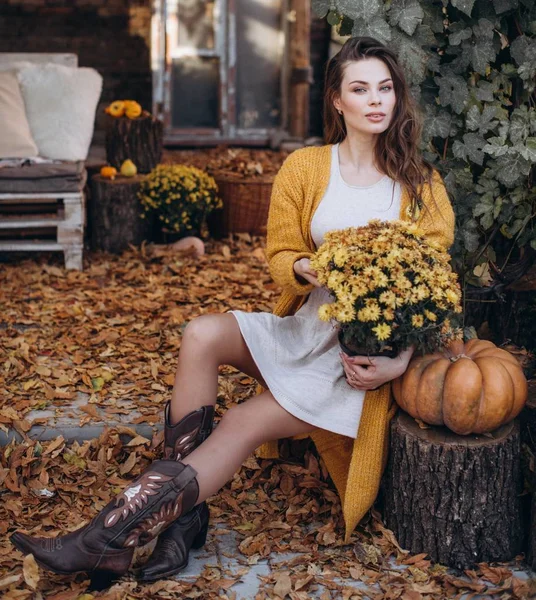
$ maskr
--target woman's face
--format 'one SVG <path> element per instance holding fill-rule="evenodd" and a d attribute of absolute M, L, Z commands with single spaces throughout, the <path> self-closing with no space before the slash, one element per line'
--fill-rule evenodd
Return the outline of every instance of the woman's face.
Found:
<path fill-rule="evenodd" d="M 387 129 L 393 116 L 396 100 L 394 88 L 389 69 L 384 62 L 376 58 L 369 58 L 351 62 L 345 67 L 340 96 L 333 101 L 336 109 L 342 111 L 347 129 L 369 134 L 379 134 Z M 381 113 L 376 117 L 373 113 Z"/>

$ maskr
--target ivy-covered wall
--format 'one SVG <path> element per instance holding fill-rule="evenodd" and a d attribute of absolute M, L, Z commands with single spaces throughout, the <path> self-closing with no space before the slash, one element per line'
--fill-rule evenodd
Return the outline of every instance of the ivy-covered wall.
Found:
<path fill-rule="evenodd" d="M 313 10 L 338 28 L 341 34 L 372 36 L 393 48 L 403 65 L 414 96 L 423 110 L 425 121 L 422 150 L 425 157 L 436 166 L 443 176 L 457 212 L 457 237 L 452 253 L 464 284 L 466 302 L 500 302 L 508 285 L 523 274 L 534 260 L 536 252 L 536 186 L 535 182 L 536 144 L 536 0 L 353 0 L 312 0 Z M 468 317 L 478 319 L 473 308 L 466 305 Z"/>

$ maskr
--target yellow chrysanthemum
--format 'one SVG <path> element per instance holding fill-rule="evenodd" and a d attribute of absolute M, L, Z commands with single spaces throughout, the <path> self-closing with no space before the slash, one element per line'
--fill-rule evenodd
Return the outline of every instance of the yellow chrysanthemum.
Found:
<path fill-rule="evenodd" d="M 345 280 L 345 276 L 343 272 L 337 271 L 332 271 L 329 276 L 327 284 L 329 288 L 335 290 L 340 287 L 340 286 Z"/>
<path fill-rule="evenodd" d="M 335 316 L 336 320 L 342 323 L 347 323 L 352 321 L 355 317 L 355 313 L 354 309 L 350 306 L 346 305 L 342 305 L 337 311 Z"/>
<path fill-rule="evenodd" d="M 421 328 L 424 324 L 424 319 L 423 315 L 419 314 L 417 315 L 412 315 L 411 322 L 412 320 L 412 326 Z"/>
<path fill-rule="evenodd" d="M 332 305 L 330 304 L 324 304 L 319 307 L 318 312 L 318 316 L 320 320 L 328 322 L 332 317 Z"/>
<path fill-rule="evenodd" d="M 359 321 L 365 322 L 376 321 L 380 318 L 381 312 L 380 308 L 376 305 L 377 306 L 367 306 L 362 309 L 358 311 L 357 316 Z"/>
<path fill-rule="evenodd" d="M 436 322 L 437 320 L 437 315 L 431 311 L 427 310 L 424 310 L 424 314 L 429 321 Z"/>
<path fill-rule="evenodd" d="M 394 310 L 390 308 L 387 308 L 383 310 L 383 318 L 388 321 L 390 321 L 394 320 L 395 316 L 395 314 Z"/>
<path fill-rule="evenodd" d="M 454 305 L 458 303 L 459 301 L 459 297 L 457 293 L 451 289 L 447 289 L 446 291 L 445 289 L 445 296 L 448 302 L 449 302 Z"/>
<path fill-rule="evenodd" d="M 339 248 L 334 252 L 333 256 L 333 260 L 336 266 L 341 267 L 343 267 L 346 261 L 348 260 L 349 254 L 347 249 L 343 247 L 344 248 Z"/>
<path fill-rule="evenodd" d="M 392 331 L 391 326 L 386 323 L 381 323 L 371 329 L 375 334 L 376 338 L 381 341 L 387 340 L 390 336 Z"/>
<path fill-rule="evenodd" d="M 386 291 L 379 295 L 379 301 L 383 304 L 389 307 L 394 309 L 396 306 L 396 295 L 391 291 Z"/>

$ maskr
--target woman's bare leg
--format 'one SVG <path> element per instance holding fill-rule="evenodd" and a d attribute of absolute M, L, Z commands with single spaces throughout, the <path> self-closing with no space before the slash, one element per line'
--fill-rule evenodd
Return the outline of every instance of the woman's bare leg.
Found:
<path fill-rule="evenodd" d="M 262 443 L 313 431 L 315 427 L 295 417 L 281 407 L 270 392 L 266 391 L 228 410 L 224 415 L 214 432 L 196 449 L 181 462 L 192 465 L 198 474 L 199 493 L 198 504 L 215 493 L 229 481 L 238 470 L 245 459 Z"/>
<path fill-rule="evenodd" d="M 225 364 L 231 365 L 262 383 L 262 377 L 243 339 L 236 318 L 231 314 L 208 314 L 196 318 L 187 325 L 183 335 L 171 401 L 170 412 L 171 423 L 175 424 L 185 415 L 205 405 L 215 404 L 217 396 L 218 382 L 218 366 Z"/>

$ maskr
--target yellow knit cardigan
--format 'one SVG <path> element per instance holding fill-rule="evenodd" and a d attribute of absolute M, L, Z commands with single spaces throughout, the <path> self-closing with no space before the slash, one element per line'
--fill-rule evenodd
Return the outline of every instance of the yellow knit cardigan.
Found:
<path fill-rule="evenodd" d="M 312 289 L 312 284 L 302 285 L 296 278 L 293 268 L 294 262 L 303 257 L 310 257 L 316 250 L 310 231 L 312 217 L 326 189 L 329 180 L 331 163 L 331 144 L 326 146 L 304 148 L 294 152 L 286 159 L 274 181 L 269 212 L 266 251 L 270 272 L 275 282 L 284 289 L 273 313 L 279 316 L 293 315 L 303 303 Z M 396 410 L 390 391 L 390 383 L 366 393 L 357 439 L 319 429 L 310 434 L 320 455 L 324 460 L 340 496 L 346 528 L 346 541 L 374 501 L 378 492 L 382 473 L 387 459 L 389 422 Z M 439 242 L 446 250 L 452 245 L 454 234 L 454 214 L 444 184 L 438 172 L 434 171 L 432 188 L 427 184 L 421 190 L 425 208 L 416 215 L 411 215 L 409 193 L 403 188 L 401 200 L 400 219 L 414 220 L 428 238 Z M 277 441 L 260 446 L 257 452 L 260 458 L 278 458 Z"/>

